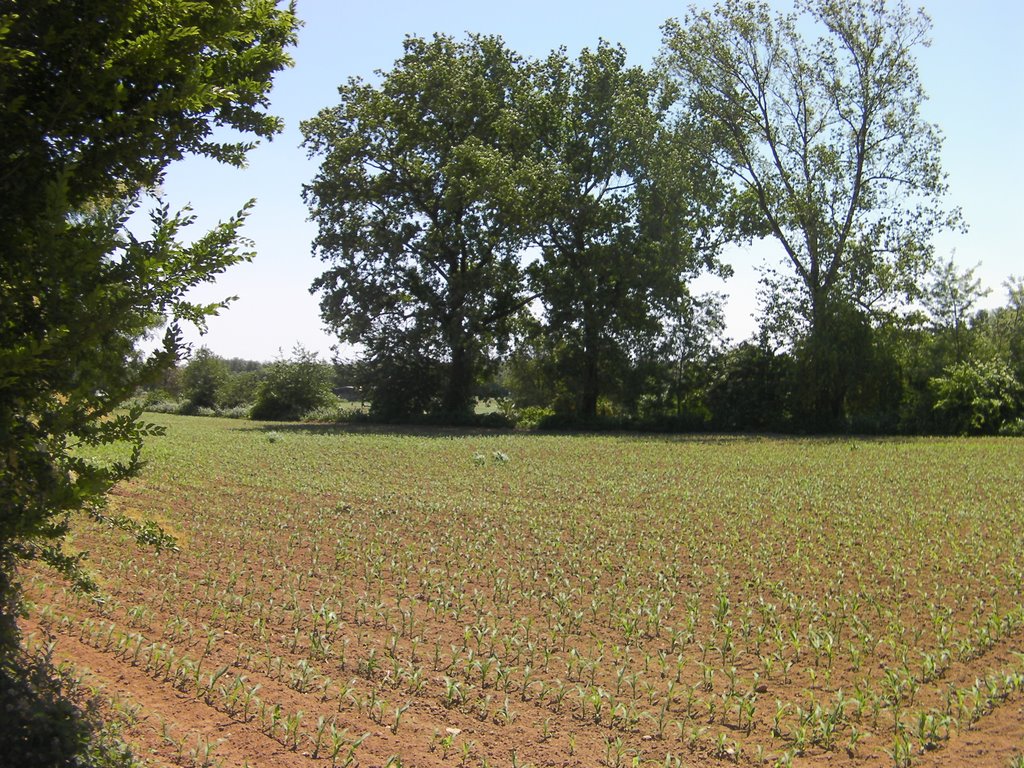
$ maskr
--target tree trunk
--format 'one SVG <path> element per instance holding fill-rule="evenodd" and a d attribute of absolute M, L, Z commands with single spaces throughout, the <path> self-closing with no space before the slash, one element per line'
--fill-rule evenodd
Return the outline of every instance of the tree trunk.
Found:
<path fill-rule="evenodd" d="M 584 323 L 584 355 L 578 417 L 586 422 L 596 420 L 597 414 L 597 405 L 599 394 L 599 335 L 596 321 L 592 318 L 592 312 L 588 311 Z"/>
<path fill-rule="evenodd" d="M 833 313 L 824 291 L 812 292 L 811 324 L 808 342 L 805 351 L 806 356 L 802 380 L 804 395 L 802 399 L 805 405 L 804 427 L 814 432 L 828 432 L 841 428 L 843 420 L 843 408 L 846 392 L 846 382 L 837 360 L 843 353 L 836 348 L 838 336 L 834 323 L 842 322 L 842 318 Z"/>
<path fill-rule="evenodd" d="M 448 416 L 469 416 L 472 412 L 472 408 L 474 375 L 473 362 L 470 351 L 464 343 L 452 344 L 451 358 L 445 390 L 442 401 L 442 409 L 444 414 Z"/>

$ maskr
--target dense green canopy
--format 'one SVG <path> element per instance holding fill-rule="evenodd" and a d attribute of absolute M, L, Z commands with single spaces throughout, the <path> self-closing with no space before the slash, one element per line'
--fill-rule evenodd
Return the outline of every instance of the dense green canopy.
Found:
<path fill-rule="evenodd" d="M 291 6 L 279 6 L 272 0 L 240 0 L 231 3 L 147 2 L 140 0 L 18 0 L 6 4 L 0 19 L 0 508 L 0 591 L 9 600 L 11 571 L 17 558 L 43 559 L 86 583 L 75 558 L 60 548 L 69 513 L 82 510 L 101 516 L 105 491 L 139 468 L 141 439 L 153 429 L 117 409 L 140 383 L 176 361 L 179 351 L 178 321 L 199 322 L 222 306 L 190 303 L 185 292 L 249 255 L 239 231 L 249 208 L 185 246 L 179 239 L 194 217 L 157 205 L 151 216 L 152 235 L 138 238 L 126 224 L 144 194 L 159 184 L 167 164 L 191 152 L 240 166 L 253 138 L 270 138 L 282 125 L 266 111 L 273 75 L 287 65 L 298 22 Z M 81 444 L 120 443 L 128 446 L 120 460 L 104 464 L 83 461 L 75 450 Z M 162 347 L 146 360 L 136 356 L 135 343 L 144 332 L 170 322 Z M 135 529 L 149 541 L 164 541 L 157 529 L 114 516 L 109 522 Z"/>

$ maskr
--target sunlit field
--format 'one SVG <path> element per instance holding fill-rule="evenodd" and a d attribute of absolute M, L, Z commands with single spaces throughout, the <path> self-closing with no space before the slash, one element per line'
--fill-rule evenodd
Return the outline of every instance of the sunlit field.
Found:
<path fill-rule="evenodd" d="M 120 512 L 154 518 L 178 538 L 179 552 L 154 553 L 91 523 L 76 525 L 72 546 L 87 550 L 105 599 L 75 596 L 48 571 L 25 571 L 27 597 L 34 603 L 24 628 L 110 700 L 139 756 L 153 764 L 248 766 L 471 766 L 910 765 L 1012 765 L 1024 747 L 1024 597 L 1024 440 L 887 440 L 376 432 L 153 415 L 168 431 L 147 444 L 148 465 L 139 479 L 116 490 L 111 503 Z"/>

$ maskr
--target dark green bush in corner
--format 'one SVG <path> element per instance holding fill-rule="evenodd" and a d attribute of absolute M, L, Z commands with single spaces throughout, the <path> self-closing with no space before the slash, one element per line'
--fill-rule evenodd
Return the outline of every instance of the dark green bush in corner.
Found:
<path fill-rule="evenodd" d="M 55 668 L 46 653 L 18 651 L 0 657 L 0 765 L 81 768 L 142 768 L 129 749 L 120 739 L 117 726 L 105 723 L 93 700 L 88 698 L 74 680 Z"/>

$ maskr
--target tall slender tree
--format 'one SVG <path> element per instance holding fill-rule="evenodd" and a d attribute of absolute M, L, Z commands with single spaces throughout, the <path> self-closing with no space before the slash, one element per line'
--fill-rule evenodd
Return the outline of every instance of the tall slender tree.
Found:
<path fill-rule="evenodd" d="M 941 341 L 947 341 L 951 352 L 950 359 L 944 360 L 944 364 L 959 364 L 966 360 L 969 348 L 968 327 L 969 320 L 977 303 L 991 292 L 982 287 L 980 279 L 975 277 L 975 267 L 960 271 L 951 257 L 947 260 L 938 260 L 934 266 L 924 292 L 923 299 L 933 330 Z"/>
<path fill-rule="evenodd" d="M 923 12 L 883 0 L 799 0 L 800 15 L 773 14 L 763 1 L 725 0 L 708 11 L 691 10 L 684 20 L 666 23 L 664 62 L 680 87 L 686 104 L 715 132 L 713 160 L 730 173 L 737 188 L 747 194 L 759 212 L 764 232 L 780 242 L 798 291 L 791 296 L 803 323 L 801 347 L 809 391 L 808 416 L 814 426 L 831 427 L 841 420 L 848 379 L 838 340 L 845 333 L 842 326 L 902 294 L 912 293 L 931 259 L 931 234 L 958 221 L 940 202 L 947 188 L 939 157 L 941 144 L 940 132 L 921 116 L 925 97 L 913 52 L 928 43 L 929 19 Z M 821 34 L 810 42 L 803 34 L 813 26 Z"/>

